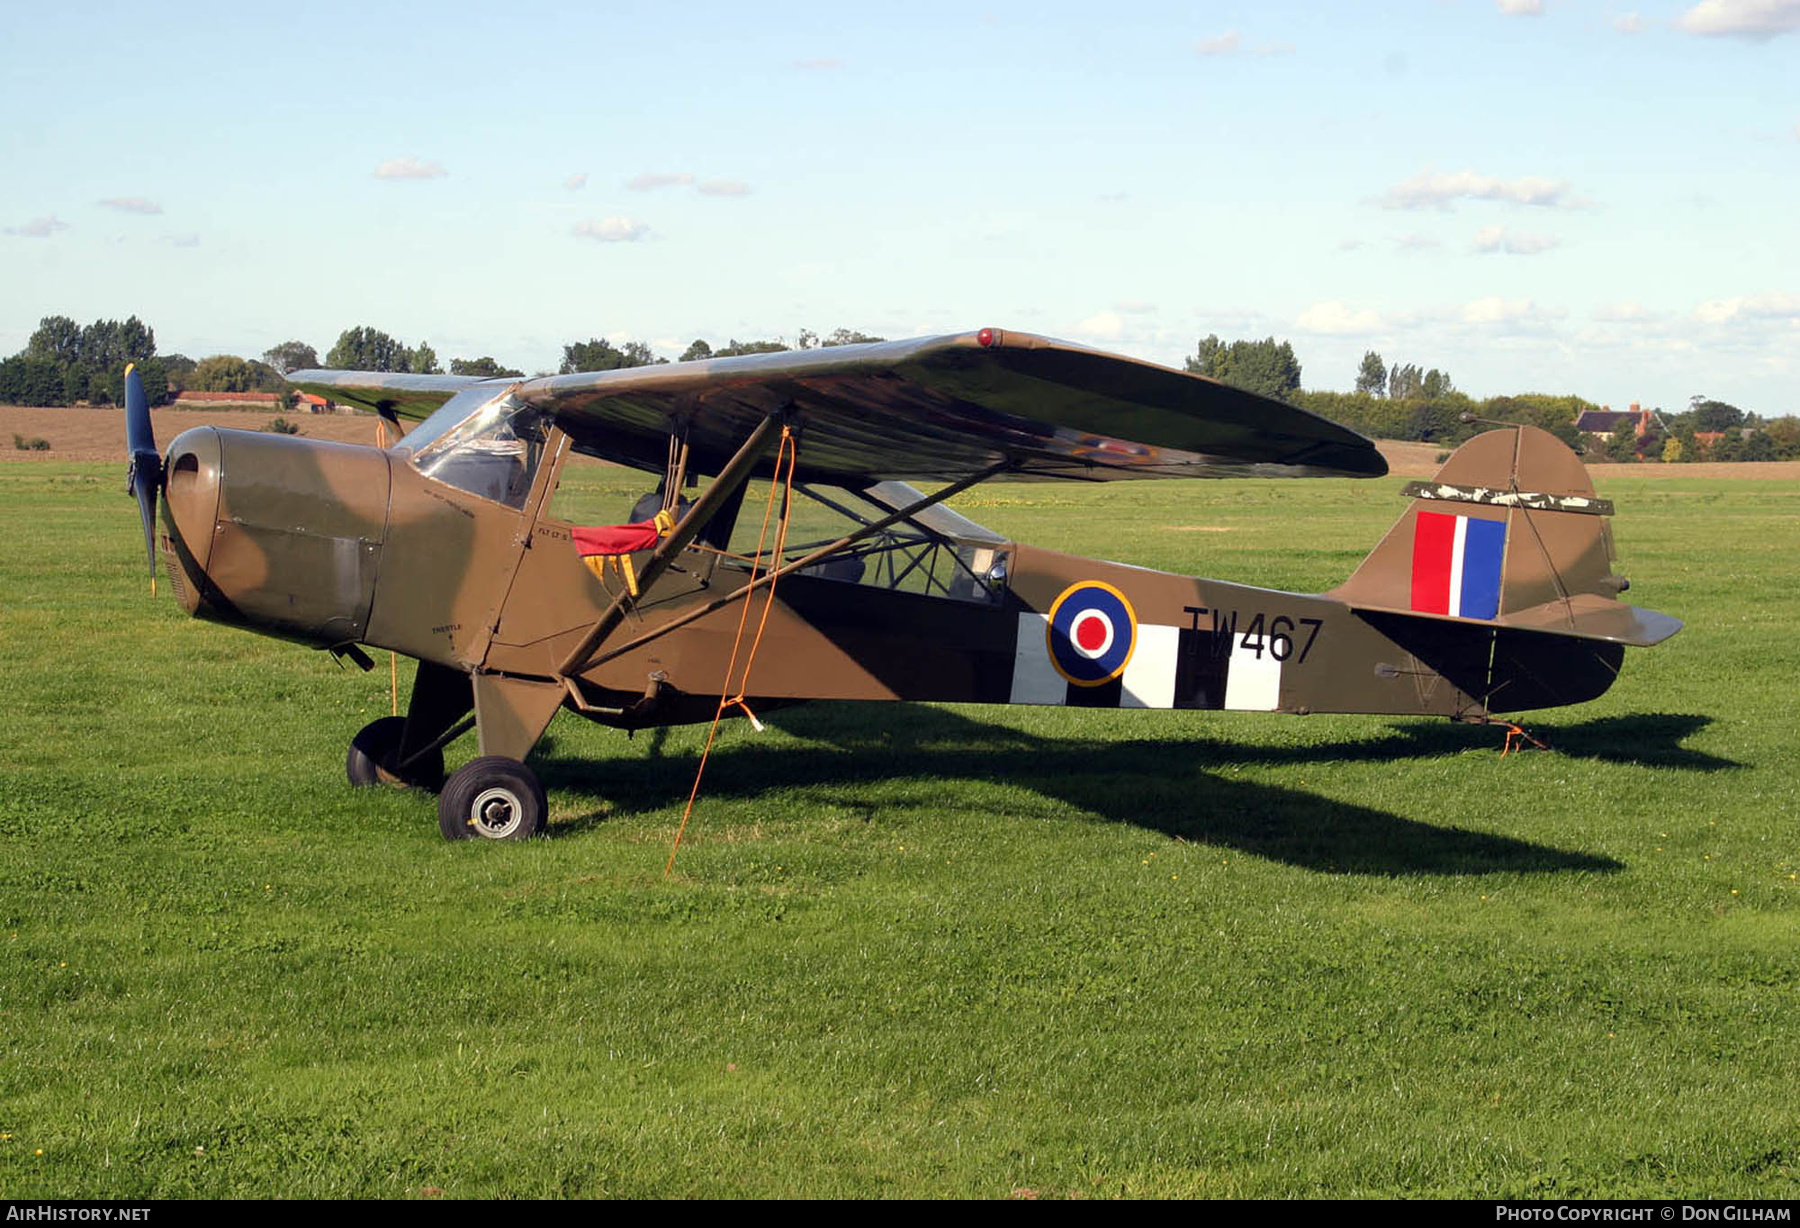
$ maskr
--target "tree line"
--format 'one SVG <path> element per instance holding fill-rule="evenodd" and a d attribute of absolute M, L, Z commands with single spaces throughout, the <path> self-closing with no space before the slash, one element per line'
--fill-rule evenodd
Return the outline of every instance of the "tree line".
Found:
<path fill-rule="evenodd" d="M 84 327 L 65 316 L 45 316 L 21 352 L 0 362 L 0 403 L 32 406 L 115 405 L 122 403 L 124 369 L 135 363 L 151 404 L 164 404 L 183 392 L 287 392 L 287 374 L 307 368 L 429 374 L 446 373 L 428 340 L 412 347 L 376 327 L 358 326 L 342 331 L 322 360 L 313 345 L 293 339 L 272 346 L 256 359 L 221 353 L 196 360 L 181 354 L 158 355 L 154 331 L 134 315 L 124 321 L 98 320 Z M 645 343 L 592 337 L 565 345 L 558 374 L 608 370 L 669 362 Z M 792 343 L 782 338 L 730 342 L 716 348 L 697 338 L 678 357 L 682 361 L 880 341 L 879 337 L 842 327 L 824 335 L 803 328 Z M 485 355 L 450 359 L 448 374 L 487 377 L 523 377 L 524 371 Z"/>
<path fill-rule="evenodd" d="M 1766 419 L 1719 401 L 1695 395 L 1686 410 L 1652 410 L 1648 430 L 1641 436 L 1628 424 L 1605 438 L 1576 429 L 1580 414 L 1603 407 L 1576 395 L 1514 394 L 1475 399 L 1456 389 L 1448 371 L 1397 362 L 1389 365 L 1378 352 L 1367 350 L 1355 373 L 1352 392 L 1302 389 L 1300 363 L 1289 341 L 1274 339 L 1225 341 L 1213 334 L 1202 339 L 1185 369 L 1309 410 L 1374 438 L 1430 442 L 1452 448 L 1499 422 L 1537 425 L 1562 439 L 1590 461 L 1800 460 L 1800 419 L 1792 415 Z"/>
<path fill-rule="evenodd" d="M 156 402 L 166 396 L 169 385 L 169 362 L 157 360 L 154 331 L 134 315 L 124 321 L 98 320 L 84 327 L 63 316 L 45 317 L 22 351 L 0 363 L 0 402 L 25 405 L 67 405 L 80 401 L 96 404 L 117 404 L 122 401 L 124 368 L 135 363 L 140 367 L 147 394 Z"/>
<path fill-rule="evenodd" d="M 1310 410 L 1374 438 L 1423 441 L 1453 447 L 1497 422 L 1540 425 L 1593 461 L 1800 460 L 1800 420 L 1791 415 L 1767 420 L 1720 401 L 1696 395 L 1681 412 L 1653 411 L 1650 428 L 1640 436 L 1628 425 L 1605 440 L 1581 433 L 1574 423 L 1583 412 L 1602 408 L 1578 396 L 1525 393 L 1476 399 L 1456 389 L 1448 372 L 1409 363 L 1387 363 L 1377 351 L 1366 351 L 1355 373 L 1352 392 L 1302 389 L 1302 366 L 1290 342 L 1273 338 L 1225 341 L 1209 333 L 1185 362 L 1186 370 Z M 27 405 L 116 405 L 122 401 L 124 368 L 136 363 L 152 404 L 163 403 L 182 391 L 288 391 L 287 374 L 313 368 L 439 374 L 446 371 L 428 340 L 412 346 L 377 328 L 361 325 L 342 331 L 322 360 L 312 345 L 294 339 L 272 346 L 257 359 L 221 354 L 194 360 L 180 354 L 158 355 L 153 330 L 134 315 L 123 321 L 97 320 L 85 327 L 64 316 L 45 316 L 21 353 L 0 361 L 0 403 Z M 793 338 L 733 339 L 719 347 L 697 338 L 675 360 L 681 362 L 881 341 L 885 338 L 841 327 L 823 335 L 803 328 Z M 565 344 L 556 375 L 668 363 L 645 342 L 592 337 Z M 484 355 L 449 359 L 448 374 L 520 378 L 525 372 Z"/>
<path fill-rule="evenodd" d="M 287 342 L 266 352 L 264 358 L 281 373 L 310 368 L 437 374 L 445 373 L 428 341 L 413 349 L 377 328 L 361 326 L 344 331 L 321 363 L 313 349 L 301 342 Z M 565 344 L 557 375 L 601 371 L 669 363 L 643 341 L 626 341 L 616 344 L 601 336 Z M 841 328 L 823 336 L 802 328 L 792 345 L 782 338 L 747 341 L 732 340 L 716 349 L 702 339 L 695 339 L 676 360 L 684 362 L 741 355 L 881 341 L 885 338 Z M 520 377 L 524 371 L 505 366 L 489 355 L 473 359 L 452 358 L 448 374 L 493 377 Z"/>

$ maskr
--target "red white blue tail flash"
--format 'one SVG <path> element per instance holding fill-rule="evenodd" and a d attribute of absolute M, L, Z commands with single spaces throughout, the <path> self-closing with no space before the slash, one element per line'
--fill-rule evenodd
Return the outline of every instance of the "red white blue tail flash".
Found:
<path fill-rule="evenodd" d="M 1507 521 L 1422 511 L 1416 518 L 1411 583 L 1411 608 L 1416 611 L 1470 618 L 1492 619 L 1498 614 Z"/>

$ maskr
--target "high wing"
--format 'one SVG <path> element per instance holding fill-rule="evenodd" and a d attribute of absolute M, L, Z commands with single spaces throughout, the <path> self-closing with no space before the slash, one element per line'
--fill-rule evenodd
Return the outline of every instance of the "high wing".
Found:
<path fill-rule="evenodd" d="M 761 420 L 786 410 L 800 430 L 799 481 L 859 486 L 875 481 L 954 481 L 1000 467 L 1007 477 L 1091 480 L 1161 477 L 1381 476 L 1387 466 L 1370 441 L 1317 415 L 1201 376 L 1028 334 L 985 329 L 972 333 L 517 380 L 318 371 L 295 372 L 291 381 L 319 395 L 412 416 L 453 395 L 474 405 L 502 394 L 548 413 L 582 453 L 656 472 L 665 467 L 671 432 L 686 435 L 696 473 L 715 472 Z"/>

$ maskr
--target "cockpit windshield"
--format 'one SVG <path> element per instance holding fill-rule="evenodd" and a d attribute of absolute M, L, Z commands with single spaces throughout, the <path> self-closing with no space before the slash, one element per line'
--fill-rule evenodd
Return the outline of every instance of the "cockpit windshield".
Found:
<path fill-rule="evenodd" d="M 439 412 L 406 437 L 401 446 L 412 453 L 411 462 L 423 475 L 515 509 L 522 509 L 543 456 L 549 421 L 543 412 L 504 394 L 482 404 L 459 420 Z"/>

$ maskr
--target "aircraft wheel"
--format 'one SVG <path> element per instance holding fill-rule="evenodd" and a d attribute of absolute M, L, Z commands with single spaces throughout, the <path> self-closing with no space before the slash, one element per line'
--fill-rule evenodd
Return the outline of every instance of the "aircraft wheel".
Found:
<path fill-rule="evenodd" d="M 391 716 L 378 719 L 365 726 L 352 740 L 346 757 L 346 775 L 353 786 L 362 787 L 385 783 L 396 783 L 435 791 L 442 787 L 444 776 L 443 754 L 440 748 L 419 757 L 403 774 L 394 769 L 406 722 L 405 717 Z"/>
<path fill-rule="evenodd" d="M 542 832 L 547 812 L 546 795 L 534 772 L 519 761 L 500 756 L 482 756 L 471 761 L 450 777 L 438 799 L 439 830 L 447 840 L 473 838 L 526 840 Z"/>

